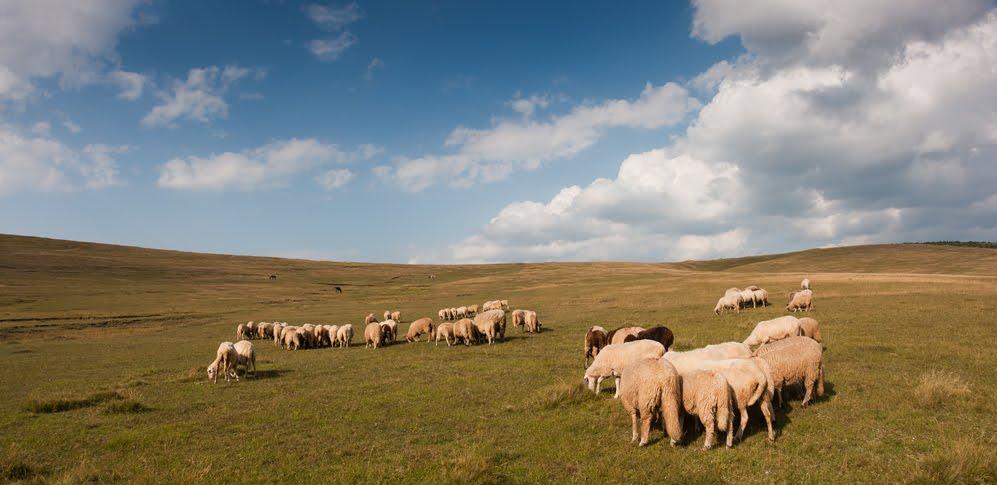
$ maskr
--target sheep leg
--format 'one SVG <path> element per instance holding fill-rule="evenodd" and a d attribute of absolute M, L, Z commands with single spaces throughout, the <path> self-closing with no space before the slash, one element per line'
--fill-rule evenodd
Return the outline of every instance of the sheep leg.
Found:
<path fill-rule="evenodd" d="M 805 390 L 805 394 L 801 406 L 806 407 L 811 401 L 814 388 L 815 379 L 808 375 L 804 382 Z"/>
<path fill-rule="evenodd" d="M 601 382 L 602 382 L 604 378 L 602 377 L 598 377 L 596 383 L 595 389 L 595 393 L 598 394 L 601 392 Z"/>
<path fill-rule="evenodd" d="M 641 418 L 641 428 L 640 432 L 641 434 L 639 446 L 646 446 L 648 442 L 649 435 L 652 422 L 652 418 L 651 413 L 642 413 Z"/>
<path fill-rule="evenodd" d="M 632 424 L 632 434 L 631 443 L 638 442 L 639 433 L 638 416 L 636 410 L 629 412 L 631 418 Z"/>
<path fill-rule="evenodd" d="M 619 398 L 620 394 L 620 387 L 621 377 L 619 376 L 615 376 L 615 388 L 614 399 Z"/>
<path fill-rule="evenodd" d="M 733 431 L 734 429 L 732 415 L 728 416 L 728 422 L 726 442 L 726 448 L 732 448 L 733 444 Z"/>
<path fill-rule="evenodd" d="M 743 434 L 746 428 L 748 420 L 748 413 L 746 407 L 740 407 L 739 410 L 740 411 L 739 428 L 737 436 L 737 441 L 741 442 L 743 438 Z"/>
<path fill-rule="evenodd" d="M 773 410 L 770 401 L 767 400 L 762 402 L 760 407 L 765 418 L 768 430 L 768 437 L 769 441 L 775 441 L 775 435 L 773 427 Z"/>
<path fill-rule="evenodd" d="M 701 420 L 704 428 L 704 433 L 705 437 L 703 449 L 708 450 L 714 446 L 715 436 L 715 417 L 713 413 L 705 412 Z"/>

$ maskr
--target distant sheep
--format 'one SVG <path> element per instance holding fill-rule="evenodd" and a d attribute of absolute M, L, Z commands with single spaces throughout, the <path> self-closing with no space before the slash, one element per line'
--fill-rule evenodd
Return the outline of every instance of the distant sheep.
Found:
<path fill-rule="evenodd" d="M 538 319 L 537 312 L 532 310 L 527 310 L 525 314 L 525 329 L 527 333 L 539 333 L 541 330 L 542 322 Z"/>
<path fill-rule="evenodd" d="M 793 293 L 789 303 L 788 303 L 785 310 L 795 312 L 798 310 L 809 312 L 812 308 L 813 291 L 806 289 Z"/>
<path fill-rule="evenodd" d="M 522 331 L 525 326 L 525 319 L 526 311 L 521 309 L 517 309 L 511 313 L 513 326 L 517 328 L 522 332 Z"/>
<path fill-rule="evenodd" d="M 773 319 L 759 322 L 748 337 L 742 342 L 747 346 L 751 347 L 798 335 L 802 333 L 799 321 L 796 317 L 790 316 L 784 316 Z"/>
<path fill-rule="evenodd" d="M 714 311 L 715 315 L 720 315 L 725 311 L 732 310 L 736 313 L 739 313 L 741 302 L 740 294 L 736 295 L 726 295 L 720 298 L 715 306 Z"/>
<path fill-rule="evenodd" d="M 607 336 L 609 344 L 623 344 L 628 336 L 635 335 L 644 330 L 644 328 L 637 326 L 623 326 L 625 327 L 620 327 L 609 332 Z"/>
<path fill-rule="evenodd" d="M 442 309 L 438 311 L 438 316 L 441 321 L 445 321 L 449 319 L 447 311 L 443 309 Z"/>
<path fill-rule="evenodd" d="M 456 311 L 458 319 L 459 318 L 467 318 L 467 307 L 465 306 L 459 306 L 461 307 L 457 307 Z"/>
<path fill-rule="evenodd" d="M 618 392 L 623 406 L 630 416 L 632 425 L 632 442 L 639 442 L 639 447 L 647 444 L 652 421 L 658 415 L 662 417 L 664 431 L 669 435 L 673 446 L 682 438 L 682 426 L 680 418 L 681 396 L 681 389 L 678 372 L 667 360 L 658 359 L 640 359 L 627 366 L 622 372 L 619 381 Z"/>
<path fill-rule="evenodd" d="M 472 317 L 476 315 L 479 311 L 479 306 L 476 304 L 472 304 L 467 307 L 467 315 L 468 317 Z"/>
<path fill-rule="evenodd" d="M 380 323 L 383 330 L 383 337 L 385 343 L 391 342 L 392 344 L 397 338 L 397 321 L 390 319 Z"/>
<path fill-rule="evenodd" d="M 373 313 L 370 313 L 365 317 L 364 322 L 365 325 L 369 324 L 373 322 L 377 322 L 377 321 Z"/>
<path fill-rule="evenodd" d="M 801 330 L 803 335 L 809 337 L 819 343 L 821 343 L 822 339 L 818 321 L 810 317 L 799 318 Z"/>
<path fill-rule="evenodd" d="M 689 415 L 697 417 L 705 430 L 704 449 L 710 449 L 714 445 L 715 431 L 727 432 L 726 445 L 729 449 L 733 444 L 733 432 L 734 428 L 732 408 L 736 405 L 730 385 L 722 374 L 714 371 L 699 370 L 690 372 L 681 376 L 681 390 L 683 411 Z"/>
<path fill-rule="evenodd" d="M 397 310 L 392 312 L 391 313 L 391 319 L 395 321 L 396 322 L 401 322 L 401 312 Z"/>
<path fill-rule="evenodd" d="M 754 290 L 744 289 L 739 294 L 741 301 L 741 307 L 747 308 L 749 304 L 754 308 L 758 306 L 757 305 L 754 299 Z"/>
<path fill-rule="evenodd" d="M 808 290 L 810 289 L 810 281 L 808 278 L 804 278 L 801 282 L 801 286 L 800 284 L 801 289 Z"/>
<path fill-rule="evenodd" d="M 824 384 L 822 354 L 822 345 L 809 337 L 795 336 L 763 345 L 755 351 L 755 356 L 765 361 L 769 365 L 767 369 L 771 377 L 776 395 L 776 401 L 780 407 L 785 404 L 783 400 L 782 391 L 786 386 L 802 384 L 805 390 L 802 406 L 806 407 L 811 401 L 815 388 L 817 396 L 824 396 Z"/>
<path fill-rule="evenodd" d="M 752 292 L 753 298 L 756 304 L 761 304 L 762 308 L 769 304 L 768 299 L 769 295 L 767 291 L 763 289 L 757 289 Z"/>
<path fill-rule="evenodd" d="M 454 330 L 455 342 L 462 341 L 466 346 L 470 346 L 472 343 L 477 341 L 478 336 L 476 327 L 471 319 L 466 318 L 457 321 L 454 325 Z"/>
<path fill-rule="evenodd" d="M 390 310 L 386 310 L 383 314 L 383 321 L 385 321 L 391 319 L 392 312 Z"/>
<path fill-rule="evenodd" d="M 220 371 L 223 375 L 227 383 L 230 378 L 230 374 L 234 369 L 238 361 L 238 354 L 232 342 L 222 342 L 219 346 L 216 352 L 216 357 L 212 363 L 207 367 L 207 373 L 208 377 L 213 383 L 217 383 L 217 378 Z"/>
<path fill-rule="evenodd" d="M 664 347 L 659 342 L 648 340 L 639 340 L 632 342 L 608 345 L 602 349 L 585 372 L 584 379 L 589 389 L 596 393 L 600 392 L 601 382 L 608 377 L 615 377 L 616 385 L 616 391 L 614 398 L 619 397 L 620 391 L 620 379 L 621 373 L 625 367 L 642 359 L 658 359 L 665 353 Z"/>
<path fill-rule="evenodd" d="M 444 339 L 448 347 L 452 346 L 451 339 L 456 343 L 456 339 L 454 335 L 454 324 L 447 322 L 441 322 L 435 330 L 435 345 L 438 345 L 441 338 Z"/>
<path fill-rule="evenodd" d="M 774 386 L 769 373 L 766 369 L 767 364 L 759 359 L 751 359 L 738 358 L 734 359 L 702 361 L 696 364 L 695 370 L 711 370 L 722 374 L 731 387 L 740 415 L 737 439 L 741 441 L 748 422 L 748 408 L 757 404 L 761 411 L 768 427 L 768 440 L 775 441 L 775 435 L 773 425 L 773 411 L 771 403 L 774 390 Z"/>
<path fill-rule="evenodd" d="M 346 324 L 339 327 L 336 334 L 336 341 L 340 347 L 348 347 L 351 345 L 354 332 L 352 324 Z"/>
<path fill-rule="evenodd" d="M 413 321 L 410 325 L 405 337 L 407 342 L 411 342 L 421 340 L 421 336 L 426 333 L 428 342 L 433 332 L 433 324 L 431 318 L 420 318 L 420 319 Z"/>
<path fill-rule="evenodd" d="M 338 341 L 337 337 L 340 326 L 336 325 L 324 325 L 324 340 L 323 344 L 329 346 L 334 347 L 338 346 Z"/>
<path fill-rule="evenodd" d="M 366 325 L 364 334 L 365 342 L 365 348 L 373 347 L 375 350 L 381 345 L 383 337 L 383 330 L 381 324 L 377 322 L 373 322 Z"/>
<path fill-rule="evenodd" d="M 256 358 L 255 351 L 251 342 L 247 340 L 240 340 L 233 345 L 234 348 L 237 354 L 237 365 L 244 366 L 246 370 L 244 375 L 248 378 L 250 372 L 252 372 L 255 378 L 256 372 Z M 238 381 L 238 375 L 235 367 L 233 367 L 232 372 Z"/>
<path fill-rule="evenodd" d="M 473 322 L 479 334 L 485 338 L 488 344 L 492 344 L 498 338 L 504 340 L 504 330 L 506 323 L 506 316 L 504 311 L 500 310 L 489 310 L 474 317 Z"/>
<path fill-rule="evenodd" d="M 302 348 L 303 343 L 302 334 L 299 332 L 300 328 L 290 326 L 285 328 L 282 333 L 282 346 L 288 350 L 297 350 Z"/>
<path fill-rule="evenodd" d="M 584 357 L 585 367 L 588 367 L 590 358 L 594 359 L 602 348 L 608 345 L 608 338 L 606 330 L 600 326 L 593 326 L 586 333 L 584 341 Z"/>
<path fill-rule="evenodd" d="M 251 330 L 247 324 L 238 324 L 236 334 L 236 339 L 239 340 L 250 338 Z M 248 322 L 251 323 L 253 322 Z"/>
<path fill-rule="evenodd" d="M 627 335 L 623 341 L 628 342 L 636 340 L 653 340 L 662 344 L 667 352 L 672 347 L 674 340 L 674 336 L 671 330 L 663 326 L 657 326 L 649 329 L 640 331 L 635 335 Z"/>

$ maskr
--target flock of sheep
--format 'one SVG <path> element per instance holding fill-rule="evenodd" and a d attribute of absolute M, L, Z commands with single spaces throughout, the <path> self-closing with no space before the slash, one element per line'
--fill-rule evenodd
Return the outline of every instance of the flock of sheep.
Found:
<path fill-rule="evenodd" d="M 719 299 L 714 309 L 714 314 L 719 315 L 726 311 L 732 311 L 739 313 L 741 309 L 746 309 L 750 303 L 752 309 L 760 305 L 763 307 L 768 305 L 769 294 L 766 290 L 754 285 L 741 289 L 734 287 L 726 289 L 724 296 Z M 810 287 L 809 279 L 804 278 L 801 283 L 801 289 L 790 293 L 786 310 L 795 312 L 801 310 L 809 312 L 812 308 L 813 293 Z"/>
<path fill-rule="evenodd" d="M 220 373 L 227 382 L 232 378 L 239 380 L 237 369 L 243 367 L 247 376 L 251 372 L 255 375 L 255 351 L 251 339 L 271 339 L 277 347 L 289 350 L 329 347 L 351 347 L 354 335 L 353 324 L 336 325 L 304 324 L 299 326 L 289 325 L 285 322 L 264 322 L 256 323 L 252 322 L 237 325 L 236 335 L 238 342 L 234 343 L 226 341 L 220 344 L 215 359 L 207 368 L 208 379 L 215 383 Z M 440 310 L 440 317 L 443 321 L 435 326 L 431 318 L 420 318 L 410 323 L 405 339 L 409 342 L 421 341 L 423 335 L 427 335 L 427 342 L 435 340 L 437 347 L 441 339 L 445 341 L 448 347 L 462 343 L 467 346 L 479 343 L 491 344 L 498 340 L 504 340 L 509 306 L 507 300 L 495 300 L 483 303 L 480 314 L 478 304 Z M 397 341 L 398 324 L 401 320 L 401 312 L 388 310 L 383 313 L 384 320 L 379 322 L 371 312 L 364 319 L 364 336 L 365 348 L 379 348 Z M 518 309 L 511 312 L 513 325 L 528 333 L 539 333 L 542 326 L 535 311 Z"/>
<path fill-rule="evenodd" d="M 616 395 L 632 419 L 632 441 L 646 446 L 653 419 L 659 419 L 674 446 L 683 436 L 682 416 L 697 418 L 705 432 L 704 449 L 714 446 L 716 431 L 726 432 L 726 447 L 734 446 L 735 409 L 738 415 L 736 437 L 741 440 L 748 421 L 748 407 L 757 406 L 766 420 L 769 440 L 774 440 L 772 400 L 783 406 L 782 393 L 787 386 L 802 384 L 805 390 L 802 405 L 807 407 L 815 393 L 821 397 L 824 392 L 823 348 L 818 321 L 808 317 L 784 316 L 760 322 L 743 342 L 727 342 L 687 351 L 672 351 L 673 333 L 664 326 L 645 330 L 639 327 L 622 327 L 609 332 L 598 326 L 590 328 L 585 336 L 584 347 L 586 370 L 583 378 L 591 391 L 598 393 L 603 380 L 612 377 L 616 383 Z M 808 301 L 806 305 L 790 305 L 801 309 L 810 307 L 809 281 L 804 279 L 801 291 L 791 295 L 791 304 L 803 293 Z"/>

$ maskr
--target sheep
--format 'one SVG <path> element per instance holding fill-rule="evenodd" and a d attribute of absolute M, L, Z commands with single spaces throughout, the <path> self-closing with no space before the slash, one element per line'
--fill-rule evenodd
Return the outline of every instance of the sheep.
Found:
<path fill-rule="evenodd" d="M 238 355 L 233 343 L 227 341 L 220 344 L 216 352 L 216 358 L 207 368 L 207 373 L 208 377 L 213 383 L 217 383 L 217 379 L 219 371 L 223 374 L 226 382 L 229 382 L 230 373 L 235 367 L 238 361 Z"/>
<path fill-rule="evenodd" d="M 539 320 L 536 312 L 531 310 L 527 310 L 525 316 L 525 329 L 527 333 L 539 333 L 541 330 L 542 324 Z"/>
<path fill-rule="evenodd" d="M 680 374 L 693 369 L 698 362 L 712 360 L 719 360 L 741 358 L 750 358 L 752 355 L 751 349 L 742 343 L 738 342 L 727 342 L 718 344 L 708 345 L 702 348 L 686 351 L 676 351 L 672 350 L 665 353 L 663 357 L 667 359 L 679 370 Z"/>
<path fill-rule="evenodd" d="M 383 334 L 384 344 L 389 342 L 393 343 L 396 339 L 397 335 L 397 321 L 390 319 L 380 323 L 383 329 Z"/>
<path fill-rule="evenodd" d="M 509 309 L 509 305 L 508 300 L 500 300 L 500 309 L 507 311 Z"/>
<path fill-rule="evenodd" d="M 250 331 L 246 324 L 239 324 L 237 327 L 236 336 L 237 340 L 246 339 L 249 335 Z M 253 322 L 248 322 L 251 323 Z"/>
<path fill-rule="evenodd" d="M 322 347 L 328 335 L 324 325 L 317 325 L 313 327 L 312 332 L 313 346 L 318 347 Z"/>
<path fill-rule="evenodd" d="M 275 346 L 280 347 L 281 343 L 281 338 L 280 334 L 285 327 L 275 322 L 272 333 L 272 338 Z"/>
<path fill-rule="evenodd" d="M 636 334 L 645 329 L 638 326 L 623 326 L 625 327 L 620 327 L 609 332 L 607 336 L 607 342 L 610 344 L 619 344 L 624 343 L 627 336 Z"/>
<path fill-rule="evenodd" d="M 709 370 L 721 373 L 730 385 L 736 403 L 740 413 L 739 426 L 736 440 L 741 441 L 748 422 L 748 407 L 758 404 L 768 427 L 768 440 L 774 441 L 772 398 L 774 390 L 774 385 L 767 370 L 768 365 L 760 359 L 735 358 L 734 359 L 700 361 L 694 364 L 694 370 Z"/>
<path fill-rule="evenodd" d="M 801 282 L 800 288 L 804 290 L 809 290 L 810 288 L 810 281 L 808 278 L 804 278 Z"/>
<path fill-rule="evenodd" d="M 336 347 L 339 343 L 337 337 L 339 329 L 339 325 L 324 325 L 325 333 L 325 343 L 332 347 Z"/>
<path fill-rule="evenodd" d="M 237 365 L 243 365 L 246 369 L 244 375 L 248 378 L 250 370 L 256 377 L 256 357 L 254 348 L 251 342 L 247 340 L 241 340 L 233 344 L 237 354 Z M 238 382 L 238 377 L 235 366 L 233 366 L 231 371 Z"/>
<path fill-rule="evenodd" d="M 801 335 L 802 332 L 799 321 L 796 317 L 790 316 L 784 316 L 773 319 L 759 322 L 748 337 L 742 342 L 749 347 L 763 344 L 792 336 Z"/>
<path fill-rule="evenodd" d="M 740 295 L 726 295 L 718 300 L 713 312 L 717 315 L 722 314 L 724 310 L 732 310 L 739 314 L 741 303 Z"/>
<path fill-rule="evenodd" d="M 608 345 L 608 339 L 606 330 L 600 326 L 592 326 L 586 333 L 584 341 L 584 366 L 588 368 L 590 356 L 593 360 L 598 354 L 601 349 Z"/>
<path fill-rule="evenodd" d="M 286 327 L 282 333 L 282 346 L 288 350 L 297 350 L 303 347 L 303 338 L 298 327 Z"/>
<path fill-rule="evenodd" d="M 266 322 L 260 322 L 256 327 L 256 337 L 262 339 L 267 337 L 267 328 L 273 324 Z"/>
<path fill-rule="evenodd" d="M 615 377 L 616 390 L 614 398 L 618 398 L 620 394 L 620 376 L 624 367 L 640 359 L 649 358 L 658 359 L 665 353 L 664 348 L 659 342 L 648 340 L 641 340 L 632 342 L 608 345 L 602 349 L 585 371 L 584 379 L 589 389 L 599 394 L 602 380 L 611 376 Z"/>
<path fill-rule="evenodd" d="M 725 296 L 738 295 L 740 294 L 741 290 L 741 289 L 734 287 L 726 289 L 725 292 Z"/>
<path fill-rule="evenodd" d="M 518 328 L 521 333 L 525 324 L 525 319 L 526 311 L 521 309 L 517 309 L 512 312 L 512 320 L 513 326 Z"/>
<path fill-rule="evenodd" d="M 759 303 L 764 307 L 769 304 L 768 299 L 769 294 L 766 290 L 762 289 L 757 289 L 752 292 L 753 298 L 756 304 Z"/>
<path fill-rule="evenodd" d="M 799 318 L 802 334 L 813 339 L 818 343 L 822 342 L 818 321 L 810 317 Z"/>
<path fill-rule="evenodd" d="M 448 320 L 448 316 L 446 310 L 442 309 L 438 311 L 438 316 L 441 321 L 445 321 Z"/>
<path fill-rule="evenodd" d="M 251 339 L 255 336 L 257 327 L 257 324 L 252 321 L 251 321 L 246 324 L 247 335 L 244 338 Z"/>
<path fill-rule="evenodd" d="M 483 304 L 481 311 L 484 312 L 484 311 L 497 310 L 495 309 L 502 310 L 502 302 L 498 300 L 488 301 Z"/>
<path fill-rule="evenodd" d="M 671 330 L 663 326 L 657 326 L 649 329 L 640 331 L 635 335 L 627 335 L 624 340 L 626 342 L 637 340 L 653 340 L 662 344 L 667 352 L 671 347 L 674 341 L 674 336 Z"/>
<path fill-rule="evenodd" d="M 500 310 L 489 310 L 478 315 L 472 320 L 479 334 L 487 340 L 488 344 L 492 344 L 497 337 L 504 340 L 504 329 L 506 322 L 506 316 L 504 311 Z"/>
<path fill-rule="evenodd" d="M 453 338 L 456 344 L 456 338 L 454 338 L 454 325 L 449 322 L 441 322 L 437 327 L 435 331 L 435 345 L 439 346 L 438 345 L 441 337 L 445 340 L 448 347 L 452 346 L 451 342 L 451 338 Z"/>
<path fill-rule="evenodd" d="M 401 312 L 397 310 L 391 313 L 391 319 L 395 321 L 396 322 L 401 322 Z"/>
<path fill-rule="evenodd" d="M 752 290 L 744 289 L 739 294 L 741 301 L 741 305 L 746 309 L 750 302 L 753 308 L 757 306 L 753 296 L 754 292 Z"/>
<path fill-rule="evenodd" d="M 462 318 L 467 318 L 467 307 L 465 306 L 461 306 L 456 308 L 457 317 Z"/>
<path fill-rule="evenodd" d="M 392 312 L 389 310 L 385 310 L 383 314 L 383 321 L 385 321 L 391 319 Z"/>
<path fill-rule="evenodd" d="M 462 339 L 466 346 L 470 346 L 472 342 L 476 342 L 478 337 L 477 329 L 472 320 L 466 318 L 457 321 L 454 325 L 454 331 L 455 343 Z"/>
<path fill-rule="evenodd" d="M 366 344 L 364 348 L 368 348 L 372 347 L 376 349 L 380 346 L 383 338 L 383 330 L 381 324 L 377 322 L 371 322 L 366 325 L 364 335 Z"/>
<path fill-rule="evenodd" d="M 479 311 L 479 307 L 476 303 L 471 305 L 467 306 L 467 317 L 472 317 L 476 315 Z"/>
<path fill-rule="evenodd" d="M 632 435 L 631 442 L 639 442 L 639 447 L 647 444 L 652 421 L 656 415 L 660 415 L 663 422 L 663 429 L 668 435 L 673 446 L 681 439 L 682 429 L 679 410 L 681 406 L 681 390 L 678 372 L 668 361 L 659 358 L 655 359 L 640 359 L 625 367 L 619 380 L 619 395 L 623 406 L 630 416 L 632 425 Z"/>
<path fill-rule="evenodd" d="M 817 396 L 824 396 L 824 382 L 821 344 L 810 338 L 803 336 L 795 336 L 763 345 L 756 350 L 754 355 L 768 364 L 767 370 L 773 383 L 778 405 L 782 407 L 785 403 L 782 396 L 782 392 L 785 387 L 790 385 L 803 384 L 806 391 L 801 406 L 806 407 L 811 401 L 815 386 Z"/>
<path fill-rule="evenodd" d="M 756 285 L 750 285 L 744 288 L 747 290 L 754 291 L 760 289 L 760 287 Z"/>
<path fill-rule="evenodd" d="M 421 341 L 421 334 L 427 334 L 427 343 L 433 332 L 433 324 L 431 318 L 420 318 L 410 324 L 409 328 L 405 336 L 407 342 Z"/>
<path fill-rule="evenodd" d="M 365 325 L 369 324 L 373 322 L 377 322 L 377 321 L 373 313 L 370 313 L 365 317 L 364 322 Z"/>
<path fill-rule="evenodd" d="M 351 345 L 354 332 L 352 324 L 346 324 L 339 327 L 336 333 L 336 340 L 339 346 L 343 348 L 349 347 Z"/>
<path fill-rule="evenodd" d="M 714 445 L 715 431 L 727 432 L 726 445 L 729 449 L 733 444 L 734 417 L 732 410 L 734 398 L 729 383 L 721 373 L 710 371 L 692 371 L 680 376 L 682 401 L 682 409 L 685 414 L 697 417 L 705 430 L 704 449 L 710 449 Z"/>
<path fill-rule="evenodd" d="M 802 310 L 808 312 L 812 309 L 812 300 L 813 294 L 811 290 L 805 289 L 794 293 L 790 301 L 786 306 L 786 310 L 795 312 L 798 310 Z"/>
<path fill-rule="evenodd" d="M 306 326 L 303 326 L 296 328 L 295 333 L 299 336 L 300 342 L 299 346 L 306 349 L 312 347 L 312 339 L 311 337 L 312 333 Z"/>

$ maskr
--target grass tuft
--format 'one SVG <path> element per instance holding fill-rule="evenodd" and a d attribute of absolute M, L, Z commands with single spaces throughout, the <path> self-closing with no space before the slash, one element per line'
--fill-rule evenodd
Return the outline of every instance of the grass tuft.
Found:
<path fill-rule="evenodd" d="M 447 480 L 458 483 L 479 483 L 486 484 L 507 482 L 508 478 L 503 475 L 497 467 L 500 461 L 498 456 L 486 456 L 473 449 L 465 449 L 458 453 L 444 465 Z"/>
<path fill-rule="evenodd" d="M 950 401 L 956 397 L 962 397 L 970 394 L 970 388 L 962 379 L 959 375 L 949 371 L 933 370 L 922 375 L 919 384 L 915 390 L 915 394 L 919 402 L 924 406 L 935 407 Z"/>
<path fill-rule="evenodd" d="M 26 407 L 27 410 L 34 413 L 55 413 L 94 406 L 107 401 L 124 399 L 118 392 L 111 391 L 92 394 L 84 398 L 73 399 L 69 398 L 46 400 L 42 401 L 38 400 L 34 400 L 28 403 Z"/>
<path fill-rule="evenodd" d="M 114 402 L 110 403 L 105 409 L 105 413 L 110 414 L 127 414 L 147 412 L 152 410 L 152 409 L 139 402 L 130 400 L 123 400 L 125 401 Z"/>
<path fill-rule="evenodd" d="M 581 383 L 570 384 L 566 383 L 561 383 L 541 390 L 533 399 L 531 407 L 538 407 L 544 409 L 552 409 L 567 406 L 576 405 L 585 402 L 595 400 L 598 396 L 587 389 L 585 385 Z"/>
<path fill-rule="evenodd" d="M 28 480 L 43 474 L 43 471 L 22 461 L 14 460 L 16 461 L 6 461 L 0 462 L 0 481 L 8 482 Z"/>
<path fill-rule="evenodd" d="M 997 454 L 992 443 L 981 443 L 969 440 L 960 440 L 950 444 L 939 451 L 921 459 L 919 469 L 912 478 L 912 483 L 981 484 L 997 482 Z"/>

